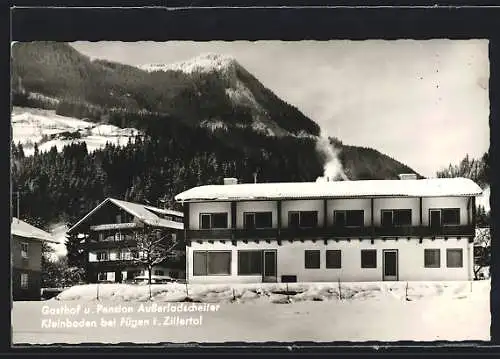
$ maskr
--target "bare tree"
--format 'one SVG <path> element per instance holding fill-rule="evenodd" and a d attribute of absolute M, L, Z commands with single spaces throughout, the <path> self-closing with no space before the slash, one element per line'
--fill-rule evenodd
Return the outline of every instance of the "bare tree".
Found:
<path fill-rule="evenodd" d="M 136 264 L 141 265 L 144 269 L 148 271 L 148 283 L 151 299 L 151 280 L 153 267 L 166 261 L 170 256 L 177 243 L 176 236 L 174 236 L 170 233 L 165 234 L 161 229 L 151 228 L 146 227 L 136 236 L 136 244 L 133 248 L 128 248 L 132 256 L 132 261 Z"/>
<path fill-rule="evenodd" d="M 475 279 L 480 279 L 480 275 L 483 268 L 490 266 L 491 256 L 491 236 L 489 228 L 477 228 L 475 237 L 474 242 L 474 273 Z"/>

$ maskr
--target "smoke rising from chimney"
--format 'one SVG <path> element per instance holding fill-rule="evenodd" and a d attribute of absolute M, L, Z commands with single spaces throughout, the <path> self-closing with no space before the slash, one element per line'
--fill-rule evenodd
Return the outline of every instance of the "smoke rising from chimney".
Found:
<path fill-rule="evenodd" d="M 323 131 L 322 131 L 316 142 L 316 149 L 320 154 L 324 156 L 325 162 L 323 168 L 323 176 L 317 178 L 316 182 L 324 182 L 344 180 L 349 180 L 345 173 L 341 162 L 338 156 L 339 151 L 340 150 L 330 143 L 329 136 Z"/>

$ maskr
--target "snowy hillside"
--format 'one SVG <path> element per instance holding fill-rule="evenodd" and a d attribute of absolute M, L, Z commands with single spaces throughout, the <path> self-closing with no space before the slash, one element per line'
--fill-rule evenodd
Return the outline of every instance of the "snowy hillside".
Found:
<path fill-rule="evenodd" d="M 66 238 L 66 233 L 69 228 L 64 224 L 59 224 L 52 226 L 50 232 L 52 235 L 54 240 L 56 240 L 59 244 L 48 244 L 56 251 L 52 254 L 51 258 L 54 260 L 61 256 L 65 256 L 67 253 L 67 249 L 65 244 Z"/>
<path fill-rule="evenodd" d="M 86 142 L 87 147 L 90 152 L 105 146 L 107 142 L 119 145 L 125 145 L 131 138 L 132 142 L 139 130 L 129 128 L 121 129 L 115 126 L 104 124 L 99 124 L 74 118 L 57 115 L 55 111 L 20 107 L 14 107 L 12 114 L 12 140 L 17 144 L 22 142 L 25 155 L 29 156 L 34 153 L 34 146 L 36 142 L 40 151 L 48 151 L 55 145 L 59 151 L 66 145 L 76 142 Z"/>
<path fill-rule="evenodd" d="M 205 72 L 205 73 L 225 70 L 235 63 L 235 59 L 233 57 L 229 56 L 211 53 L 207 53 L 188 60 L 171 64 L 146 64 L 137 66 L 141 69 L 149 72 L 162 71 L 181 71 L 190 74 L 196 72 Z"/>
<path fill-rule="evenodd" d="M 489 212 L 490 210 L 490 187 L 488 186 L 483 192 L 481 196 L 478 197 L 477 201 L 477 205 L 480 205 L 484 207 L 486 212 Z"/>

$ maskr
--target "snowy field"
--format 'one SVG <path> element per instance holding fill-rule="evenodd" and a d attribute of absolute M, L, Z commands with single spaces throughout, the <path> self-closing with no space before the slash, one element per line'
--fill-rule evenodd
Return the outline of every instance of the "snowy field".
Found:
<path fill-rule="evenodd" d="M 168 342 L 177 343 L 200 342 L 283 342 L 307 341 L 316 342 L 349 341 L 359 342 L 370 341 L 488 341 L 490 320 L 489 305 L 490 282 L 485 280 L 472 282 L 410 282 L 407 290 L 405 282 L 342 283 L 340 293 L 338 283 L 289 284 L 287 289 L 286 284 L 224 285 L 188 285 L 152 285 L 152 300 L 149 300 L 149 286 L 110 284 L 75 286 L 60 294 L 57 299 L 38 302 L 15 302 L 13 308 L 13 344 L 94 343 L 153 343 Z M 186 293 L 193 302 L 185 302 Z M 73 327 L 68 327 L 66 318 Z M 55 313 L 66 310 L 66 314 Z"/>
<path fill-rule="evenodd" d="M 138 131 L 130 128 L 121 129 L 115 126 L 106 124 L 98 124 L 74 118 L 58 115 L 52 110 L 18 107 L 14 107 L 12 114 L 13 141 L 17 144 L 22 142 L 25 155 L 31 156 L 34 151 L 34 144 L 37 143 L 40 151 L 49 151 L 51 147 L 56 146 L 59 151 L 66 145 L 76 142 L 85 141 L 90 152 L 105 146 L 107 142 L 119 145 L 126 145 L 130 137 L 133 140 Z M 74 133 L 78 132 L 81 137 L 80 139 L 66 139 L 61 136 L 65 132 Z M 47 138 L 47 136 L 56 136 L 53 138 Z"/>

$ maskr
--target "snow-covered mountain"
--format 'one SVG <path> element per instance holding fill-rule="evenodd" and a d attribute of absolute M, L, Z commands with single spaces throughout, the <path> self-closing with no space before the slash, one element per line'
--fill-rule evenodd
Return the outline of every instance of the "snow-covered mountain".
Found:
<path fill-rule="evenodd" d="M 12 114 L 12 139 L 15 144 L 21 143 L 23 146 L 24 154 L 30 157 L 34 152 L 34 145 L 37 144 L 39 151 L 49 151 L 54 145 L 59 151 L 66 145 L 75 142 L 86 142 L 88 151 L 90 152 L 105 146 L 107 142 L 117 145 L 123 145 L 127 144 L 129 140 L 134 141 L 135 137 L 140 131 L 132 128 L 126 128 L 122 129 L 112 125 L 106 124 L 98 124 L 91 122 L 70 117 L 57 115 L 55 111 L 31 108 L 14 107 Z"/>
<path fill-rule="evenodd" d="M 148 64 L 140 65 L 137 67 L 148 72 L 163 71 L 181 71 L 187 74 L 191 74 L 195 72 L 206 72 L 204 73 L 215 72 L 228 71 L 237 64 L 236 59 L 231 56 L 212 53 L 206 53 L 185 61 L 178 62 L 170 64 Z"/>

